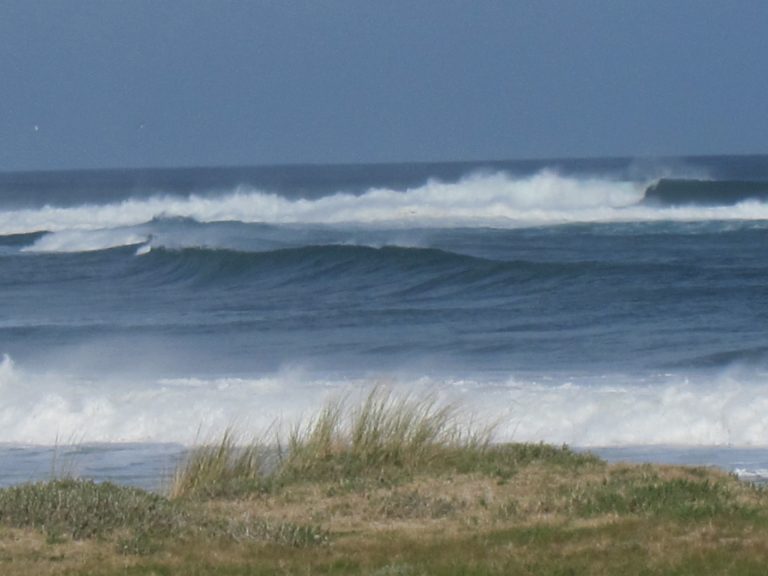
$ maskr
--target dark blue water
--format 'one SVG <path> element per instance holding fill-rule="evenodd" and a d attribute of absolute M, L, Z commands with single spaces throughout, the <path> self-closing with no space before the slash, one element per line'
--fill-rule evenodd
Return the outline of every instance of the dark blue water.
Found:
<path fill-rule="evenodd" d="M 431 390 L 465 403 L 488 419 L 499 419 L 502 438 L 564 442 L 584 446 L 768 446 L 768 330 L 768 157 L 719 157 L 660 160 L 620 160 L 289 167 L 0 174 L 0 355 L 0 442 L 42 445 L 66 442 L 192 442 L 229 424 L 256 430 L 279 417 L 289 420 L 310 411 L 329 395 L 365 390 L 380 382 L 411 391 Z"/>

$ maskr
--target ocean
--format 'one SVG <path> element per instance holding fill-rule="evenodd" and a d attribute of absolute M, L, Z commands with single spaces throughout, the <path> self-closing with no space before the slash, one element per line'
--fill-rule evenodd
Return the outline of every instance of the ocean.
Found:
<path fill-rule="evenodd" d="M 325 400 L 345 394 L 354 398 L 379 385 L 459 403 L 479 421 L 497 423 L 497 440 L 563 443 L 614 459 L 716 465 L 754 479 L 768 474 L 768 156 L 569 160 L 0 173 L 0 485 L 36 480 L 63 466 L 78 475 L 151 487 L 160 486 L 188 446 L 215 437 L 228 427 L 253 435 L 312 414 Z"/>

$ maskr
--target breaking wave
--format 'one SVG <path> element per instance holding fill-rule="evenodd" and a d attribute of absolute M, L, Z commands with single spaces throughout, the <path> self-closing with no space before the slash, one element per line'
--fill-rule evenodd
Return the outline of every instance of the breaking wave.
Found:
<path fill-rule="evenodd" d="M 61 374 L 30 373 L 18 367 L 6 356 L 0 364 L 0 443 L 52 444 L 64 440 L 87 442 L 177 442 L 188 445 L 200 440 L 201 433 L 217 433 L 232 425 L 249 433 L 263 432 L 277 420 L 289 424 L 310 413 L 330 397 L 364 391 L 383 381 L 411 392 L 436 391 L 445 401 L 458 401 L 486 422 L 498 422 L 498 440 L 563 443 L 583 447 L 649 445 L 762 447 L 768 445 L 768 398 L 764 374 L 721 375 L 705 382 L 667 375 L 652 382 L 622 382 L 621 377 L 567 378 L 532 381 L 512 377 L 494 382 L 460 379 L 413 378 L 382 376 L 337 379 L 314 377 L 295 369 L 256 378 L 175 378 L 116 383 L 78 380 Z"/>
<path fill-rule="evenodd" d="M 226 221 L 255 222 L 274 224 L 390 224 L 457 225 L 478 226 L 519 222 L 589 220 L 608 217 L 611 211 L 634 204 L 642 198 L 642 188 L 632 183 L 595 179 L 581 179 L 562 177 L 550 172 L 543 172 L 527 178 L 514 179 L 502 173 L 469 177 L 457 183 L 430 182 L 423 186 L 403 191 L 388 189 L 371 189 L 360 195 L 341 193 L 314 199 L 288 199 L 277 194 L 241 188 L 216 197 L 192 195 L 186 198 L 157 196 L 145 199 L 131 199 L 113 204 L 31 208 L 0 212 L 0 235 L 15 234 L 37 231 L 89 230 L 139 225 L 159 217 L 175 217 L 190 218 L 200 222 Z"/>
<path fill-rule="evenodd" d="M 360 195 L 341 193 L 314 199 L 288 199 L 277 194 L 242 188 L 218 196 L 156 197 L 128 200 L 111 204 L 89 204 L 73 207 L 45 207 L 0 211 L 0 235 L 23 234 L 42 231 L 83 231 L 135 226 L 160 218 L 185 218 L 204 223 L 222 221 L 274 224 L 286 224 L 422 226 L 513 227 L 580 222 L 618 222 L 671 220 L 676 221 L 722 219 L 768 219 L 768 206 L 759 201 L 766 197 L 757 193 L 762 185 L 750 184 L 741 192 L 738 184 L 663 180 L 646 188 L 646 184 L 594 178 L 565 177 L 546 171 L 524 178 L 513 178 L 503 173 L 476 175 L 455 183 L 430 182 L 420 187 L 405 190 L 371 189 Z M 42 250 L 66 250 L 78 245 L 78 237 L 40 241 L 38 248 Z M 137 238 L 127 238 L 122 243 L 133 242 Z"/>
<path fill-rule="evenodd" d="M 526 178 L 514 178 L 502 173 L 471 176 L 457 183 L 430 182 L 420 187 L 405 190 L 371 189 L 360 195 L 342 193 L 313 199 L 289 199 L 276 194 L 240 188 L 217 196 L 158 196 L 99 205 L 88 204 L 72 207 L 44 207 L 0 211 L 0 247 L 18 247 L 31 252 L 83 252 L 144 244 L 141 254 L 156 248 L 208 247 L 260 251 L 314 244 L 355 243 L 378 246 L 392 244 L 409 247 L 406 231 L 418 228 L 486 228 L 509 229 L 560 224 L 595 223 L 739 221 L 768 221 L 768 188 L 759 182 L 710 182 L 695 180 L 662 180 L 650 185 L 604 179 L 563 177 L 551 172 L 542 172 Z M 368 235 L 385 228 L 402 231 L 399 236 L 361 241 L 356 238 L 364 229 Z M 331 231 L 342 226 L 359 232 L 341 237 Z"/>

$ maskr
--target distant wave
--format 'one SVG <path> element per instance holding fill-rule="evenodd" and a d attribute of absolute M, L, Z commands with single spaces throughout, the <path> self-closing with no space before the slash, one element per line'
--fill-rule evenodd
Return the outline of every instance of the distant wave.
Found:
<path fill-rule="evenodd" d="M 310 246 L 256 253 L 223 250 L 191 249 L 175 250 L 157 249 L 139 258 L 135 265 L 137 274 L 151 276 L 156 282 L 159 277 L 164 285 L 175 282 L 211 286 L 244 283 L 250 286 L 268 284 L 287 286 L 291 284 L 312 285 L 356 285 L 374 290 L 388 290 L 413 293 L 429 290 L 430 285 L 443 291 L 468 290 L 497 280 L 506 282 L 521 281 L 553 272 L 553 265 L 534 263 L 503 263 L 431 249 L 329 245 L 331 246 Z"/>
<path fill-rule="evenodd" d="M 744 202 L 768 202 L 768 182 L 762 181 L 718 180 L 676 179 L 662 179 L 647 188 L 643 201 L 645 205 L 660 206 L 731 206 Z"/>
<path fill-rule="evenodd" d="M 642 199 L 644 187 L 636 183 L 594 178 L 565 177 L 546 171 L 526 178 L 514 178 L 502 173 L 474 175 L 455 183 L 430 182 L 420 187 L 405 190 L 371 189 L 360 195 L 341 193 L 314 199 L 288 199 L 273 193 L 241 188 L 216 197 L 191 195 L 187 197 L 165 196 L 128 200 L 111 204 L 88 204 L 72 207 L 41 206 L 0 212 L 0 235 L 6 235 L 41 231 L 90 230 L 140 225 L 159 217 L 188 217 L 199 222 L 230 221 L 275 224 L 328 224 L 457 226 L 510 226 L 577 221 L 595 221 L 617 219 L 616 211 L 635 204 Z"/>
<path fill-rule="evenodd" d="M 4 235 L 0 235 L 0 246 L 5 247 L 19 247 L 19 248 L 32 245 L 46 235 L 46 231 L 41 231 L 39 232 L 24 233 Z"/>
<path fill-rule="evenodd" d="M 361 195 L 339 193 L 314 199 L 289 199 L 269 192 L 239 189 L 216 196 L 158 196 L 109 204 L 88 204 L 72 207 L 43 207 L 0 211 L 0 246 L 16 247 L 33 252 L 81 252 L 141 244 L 152 247 L 219 247 L 260 251 L 306 244 L 344 242 L 330 229 L 353 228 L 370 232 L 383 229 L 408 231 L 419 228 L 490 228 L 506 229 L 582 223 L 745 221 L 768 221 L 768 183 L 740 181 L 716 181 L 663 179 L 650 184 L 603 179 L 565 177 L 546 171 L 524 178 L 513 178 L 503 173 L 476 175 L 454 183 L 433 182 L 408 190 L 372 189 Z M 290 234 L 285 233 L 285 227 L 292 227 Z"/>
<path fill-rule="evenodd" d="M 162 286 L 166 289 L 229 288 L 240 286 L 253 290 L 262 289 L 278 290 L 296 286 L 306 290 L 327 288 L 332 292 L 361 289 L 375 297 L 388 295 L 393 297 L 446 296 L 488 296 L 509 294 L 513 286 L 522 291 L 555 289 L 558 283 L 592 275 L 602 279 L 642 272 L 647 264 L 622 262 L 498 260 L 429 247 L 377 246 L 350 244 L 307 245 L 258 251 L 246 251 L 216 248 L 174 248 L 141 246 L 138 250 L 130 244 L 103 250 L 89 259 L 89 266 L 115 266 L 112 273 L 118 274 L 121 285 L 143 289 L 153 286 Z M 71 261 L 73 266 L 84 265 L 80 259 Z"/>
<path fill-rule="evenodd" d="M 393 246 L 373 247 L 345 245 L 325 245 L 273 250 L 264 252 L 241 252 L 228 250 L 189 248 L 178 250 L 154 249 L 133 260 L 121 281 L 140 289 L 156 285 L 169 289 L 174 288 L 215 290 L 241 287 L 250 291 L 267 290 L 288 291 L 295 287 L 300 290 L 338 293 L 346 291 L 363 292 L 374 298 L 391 298 L 399 301 L 416 298 L 508 298 L 510 294 L 542 293 L 583 278 L 594 277 L 606 282 L 613 278 L 642 274 L 649 265 L 640 263 L 576 261 L 572 262 L 498 261 L 431 248 L 406 248 Z M 663 265 L 657 265 L 651 272 L 659 273 Z M 671 272 L 680 267 L 669 266 Z"/>

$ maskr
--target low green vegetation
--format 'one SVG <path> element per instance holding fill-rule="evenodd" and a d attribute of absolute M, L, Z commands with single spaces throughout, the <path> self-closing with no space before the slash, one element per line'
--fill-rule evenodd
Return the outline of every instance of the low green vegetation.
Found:
<path fill-rule="evenodd" d="M 185 523 L 184 514 L 166 498 L 137 489 L 118 486 L 111 483 L 98 483 L 69 479 L 65 479 L 7 488 L 0 491 L 0 521 L 2 525 L 20 528 L 36 528 L 52 538 L 64 537 L 79 540 L 110 533 L 122 529 L 138 533 L 162 533 L 175 532 L 177 527 Z"/>
<path fill-rule="evenodd" d="M 86 480 L 64 479 L 0 489 L 0 526 L 19 529 L 30 528 L 44 535 L 47 543 L 60 543 L 93 539 L 113 542 L 120 554 L 141 554 L 155 550 L 172 539 L 188 540 L 203 537 L 210 539 L 240 541 L 245 539 L 299 546 L 319 543 L 328 538 L 322 529 L 311 526 L 246 517 L 235 519 L 212 516 L 200 508 L 174 501 L 164 496 L 129 487 L 119 486 L 108 482 L 98 483 Z"/>
<path fill-rule="evenodd" d="M 663 478 L 651 468 L 639 476 L 628 471 L 618 474 L 610 474 L 601 485 L 593 485 L 582 491 L 573 494 L 572 512 L 583 517 L 592 517 L 606 515 L 624 516 L 631 515 L 675 518 L 684 521 L 723 517 L 731 515 L 744 516 L 758 511 L 739 499 L 739 491 L 733 489 L 733 484 L 724 479 L 699 478 L 693 477 Z"/>
<path fill-rule="evenodd" d="M 345 400 L 329 403 L 313 418 L 291 429 L 286 438 L 243 442 L 229 429 L 218 441 L 193 450 L 177 472 L 167 496 L 106 483 L 67 479 L 0 489 L 0 574 L 138 575 L 181 574 L 472 575 L 545 574 L 764 574 L 768 555 L 768 492 L 715 469 L 646 465 L 609 465 L 591 455 L 542 444 L 501 444 L 492 442 L 492 429 L 469 426 L 460 410 L 430 397 L 397 396 L 377 388 L 357 405 Z"/>

